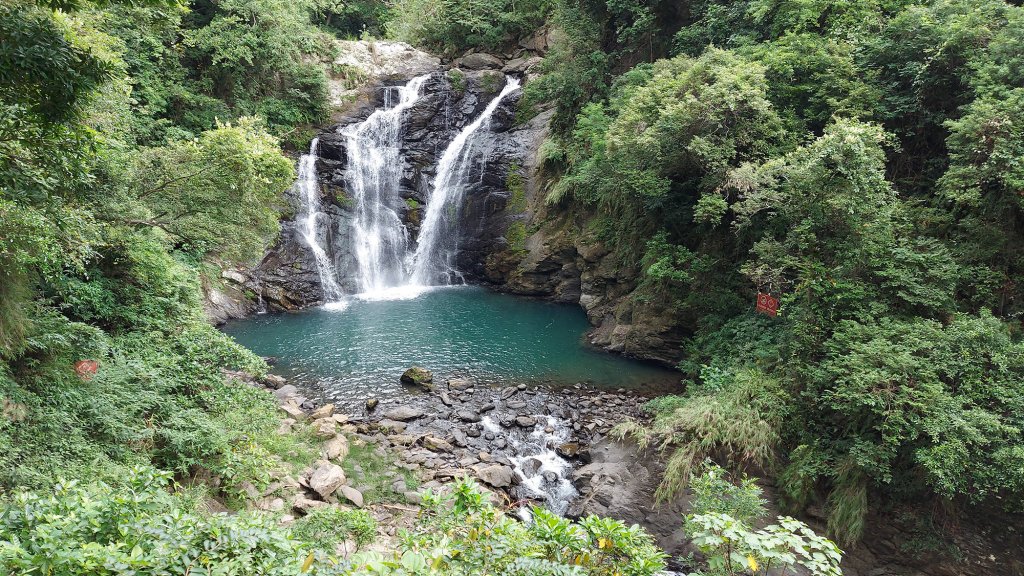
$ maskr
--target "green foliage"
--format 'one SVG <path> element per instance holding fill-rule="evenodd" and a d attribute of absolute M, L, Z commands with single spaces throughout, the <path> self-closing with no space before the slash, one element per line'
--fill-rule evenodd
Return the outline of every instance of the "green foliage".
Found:
<path fill-rule="evenodd" d="M 145 468 L 133 470 L 116 486 L 100 482 L 83 485 L 72 482 L 59 482 L 48 495 L 19 491 L 3 504 L 0 520 L 0 566 L 6 572 L 21 574 L 109 575 L 130 573 L 151 574 L 175 574 L 201 571 L 220 574 L 294 575 L 303 572 L 317 574 L 336 573 L 327 562 L 315 563 L 312 573 L 303 568 L 307 552 L 304 544 L 294 540 L 269 517 L 249 514 L 205 516 L 181 507 L 182 502 L 165 490 L 171 477 Z"/>
<path fill-rule="evenodd" d="M 816 534 L 802 522 L 790 517 L 779 517 L 776 523 L 756 531 L 744 522 L 722 513 L 694 514 L 687 517 L 687 527 L 694 543 L 706 557 L 708 566 L 707 575 L 735 575 L 744 574 L 769 575 L 781 568 L 780 574 L 785 574 L 787 569 L 799 567 L 807 570 L 812 574 L 826 576 L 840 576 L 842 572 L 840 568 L 841 552 L 833 542 Z"/>
<path fill-rule="evenodd" d="M 729 461 L 738 467 L 753 466 L 763 469 L 773 466 L 781 436 L 782 425 L 789 409 L 788 397 L 778 380 L 754 370 L 744 370 L 734 373 L 708 368 L 703 375 L 704 384 L 691 390 L 684 397 L 670 397 L 647 406 L 656 413 L 654 420 L 648 427 L 632 421 L 617 425 L 611 432 L 618 437 L 633 436 L 642 447 L 653 444 L 664 450 L 671 452 L 662 481 L 655 493 L 660 502 L 678 494 L 688 483 L 695 469 L 708 457 Z"/>
<path fill-rule="evenodd" d="M 464 480 L 454 484 L 451 495 L 439 496 L 427 492 L 424 497 L 424 512 L 412 530 L 403 535 L 402 546 L 391 554 L 363 553 L 352 557 L 353 575 L 386 574 L 442 574 L 452 576 L 476 574 L 535 575 L 651 576 L 664 569 L 664 555 L 653 544 L 652 538 L 639 526 L 627 526 L 617 520 L 589 516 L 574 523 L 538 507 L 532 510 L 532 523 L 525 524 L 510 517 L 487 503 L 472 481 Z"/>
<path fill-rule="evenodd" d="M 471 48 L 492 49 L 500 48 L 519 37 L 531 33 L 542 23 L 549 9 L 549 0 L 528 0 L 517 2 L 506 0 L 399 0 L 391 7 L 391 19 L 387 26 L 390 34 L 396 38 L 413 44 L 453 53 Z"/>
<path fill-rule="evenodd" d="M 756 530 L 751 525 L 760 522 L 766 513 L 760 489 L 752 478 L 743 477 L 738 483 L 731 482 L 724 470 L 709 461 L 704 461 L 701 470 L 691 476 L 689 483 L 693 493 L 691 513 L 686 516 L 684 526 L 688 536 L 704 556 L 706 569 L 696 573 L 702 575 L 766 574 L 786 574 L 790 568 L 803 568 L 814 574 L 839 576 L 841 552 L 835 544 L 817 534 L 803 523 L 788 517 L 778 517 L 775 524 Z"/>
<path fill-rule="evenodd" d="M 700 471 L 691 475 L 689 482 L 689 488 L 693 495 L 691 503 L 691 513 L 698 516 L 706 514 L 726 514 L 739 521 L 749 523 L 758 519 L 766 514 L 765 506 L 766 502 L 761 496 L 761 490 L 756 483 L 756 479 L 744 476 L 736 484 L 730 480 L 726 471 L 714 464 L 709 460 L 705 460 Z"/>
<path fill-rule="evenodd" d="M 383 449 L 358 439 L 351 439 L 349 454 L 341 464 L 348 478 L 352 478 L 359 483 L 363 493 L 364 501 L 369 503 L 395 501 L 404 501 L 404 495 L 394 493 L 392 486 L 398 481 L 402 481 L 406 491 L 414 491 L 418 489 L 419 483 L 415 475 L 408 470 L 395 468 L 391 459 L 387 458 Z"/>
<path fill-rule="evenodd" d="M 206 258 L 214 257 L 223 262 L 247 262 L 259 257 L 264 246 L 275 237 L 278 230 L 276 207 L 282 191 L 294 180 L 294 170 L 290 161 L 281 155 L 277 140 L 262 130 L 253 118 L 242 118 L 237 126 L 221 125 L 191 141 L 173 142 L 166 146 L 143 151 L 129 173 L 128 193 L 140 206 L 135 210 L 121 212 L 129 224 L 156 227 L 168 234 L 176 246 L 187 252 Z"/>
<path fill-rule="evenodd" d="M 316 550 L 329 554 L 333 554 L 337 545 L 347 538 L 352 538 L 360 547 L 371 543 L 376 535 L 376 522 L 368 511 L 362 510 L 345 510 L 332 506 L 313 508 L 307 515 L 295 522 L 291 531 L 293 536 Z"/>
<path fill-rule="evenodd" d="M 339 36 L 350 39 L 380 38 L 384 36 L 387 30 L 386 26 L 391 17 L 390 4 L 378 0 L 314 0 L 314 22 L 324 28 L 333 32 Z"/>
<path fill-rule="evenodd" d="M 466 83 L 465 74 L 457 68 L 452 68 L 446 72 L 446 76 L 453 91 L 461 95 L 465 91 Z"/>

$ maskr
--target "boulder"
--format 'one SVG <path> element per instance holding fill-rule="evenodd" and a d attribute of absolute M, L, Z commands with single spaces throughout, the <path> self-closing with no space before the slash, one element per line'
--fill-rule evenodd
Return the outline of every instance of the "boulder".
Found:
<path fill-rule="evenodd" d="M 372 397 L 365 400 L 365 407 L 368 412 L 374 411 L 377 407 L 379 403 L 379 399 Z"/>
<path fill-rule="evenodd" d="M 358 490 L 352 487 L 346 485 L 342 485 L 339 490 L 342 495 L 350 502 L 357 507 L 362 508 L 364 504 L 363 494 Z"/>
<path fill-rule="evenodd" d="M 521 464 L 521 468 L 523 473 L 526 477 L 530 477 L 536 475 L 540 469 L 543 464 L 539 459 L 535 458 L 530 458 Z"/>
<path fill-rule="evenodd" d="M 295 421 L 304 421 L 307 417 L 306 413 L 296 404 L 293 402 L 286 402 L 279 407 L 279 409 L 286 417 L 294 420 Z"/>
<path fill-rule="evenodd" d="M 511 486 L 513 477 L 512 468 L 498 464 L 493 464 L 485 467 L 479 467 L 475 469 L 477 477 L 483 482 L 496 488 L 506 488 Z"/>
<path fill-rule="evenodd" d="M 341 467 L 326 461 L 321 461 L 314 470 L 308 481 L 309 487 L 323 498 L 328 497 L 336 491 L 347 481 L 343 470 Z"/>
<path fill-rule="evenodd" d="M 530 56 L 513 59 L 509 61 L 502 70 L 505 74 L 517 74 L 521 75 L 526 74 L 538 69 L 543 60 L 540 56 Z"/>
<path fill-rule="evenodd" d="M 465 378 L 453 378 L 446 381 L 448 389 L 459 391 L 468 389 L 474 387 L 474 383 L 472 380 Z"/>
<path fill-rule="evenodd" d="M 409 446 L 413 444 L 417 438 L 412 435 L 398 434 L 394 434 L 396 435 L 391 435 L 388 439 L 391 443 L 397 446 Z"/>
<path fill-rule="evenodd" d="M 399 406 L 384 413 L 384 417 L 387 419 L 396 421 L 405 422 L 420 418 L 425 414 L 422 410 L 409 406 Z"/>
<path fill-rule="evenodd" d="M 334 414 L 335 406 L 333 403 L 328 403 L 315 410 L 310 416 L 313 420 L 324 418 L 330 418 Z"/>
<path fill-rule="evenodd" d="M 278 497 L 266 497 L 257 502 L 255 506 L 257 509 L 266 511 L 279 512 L 283 511 L 285 507 L 285 503 L 283 499 Z"/>
<path fill-rule="evenodd" d="M 422 441 L 424 447 L 435 452 L 450 452 L 455 449 L 451 444 L 444 440 L 433 436 L 425 436 Z"/>
<path fill-rule="evenodd" d="M 463 56 L 459 62 L 459 67 L 471 70 L 500 70 L 504 65 L 503 61 L 499 58 L 493 55 L 484 53 L 474 53 Z"/>
<path fill-rule="evenodd" d="M 518 426 L 526 428 L 532 428 L 537 424 L 537 420 L 535 418 L 528 416 L 519 416 L 515 418 L 515 422 Z"/>
<path fill-rule="evenodd" d="M 428 389 L 432 389 L 433 375 L 429 370 L 414 365 L 405 371 L 400 378 L 402 384 L 420 386 Z"/>
<path fill-rule="evenodd" d="M 342 435 L 336 435 L 324 444 L 323 452 L 327 459 L 332 460 L 343 460 L 349 454 L 349 446 L 347 438 Z"/>
<path fill-rule="evenodd" d="M 565 458 L 575 458 L 580 454 L 581 446 L 575 442 L 570 442 L 568 443 L 564 443 L 556 447 L 556 453 Z"/>
<path fill-rule="evenodd" d="M 471 410 L 460 410 L 456 412 L 456 416 L 464 422 L 472 423 L 481 422 L 481 415 Z"/>
<path fill-rule="evenodd" d="M 390 419 L 384 419 L 378 422 L 379 428 L 386 433 L 391 434 L 401 434 L 407 427 L 406 423 Z"/>
<path fill-rule="evenodd" d="M 333 420 L 327 419 L 314 420 L 313 429 L 314 435 L 319 438 L 324 439 L 334 438 L 337 435 L 336 424 Z"/>
<path fill-rule="evenodd" d="M 292 508 L 301 514 L 306 514 L 311 510 L 317 508 L 328 506 L 326 502 L 311 499 L 299 494 L 292 502 Z"/>
<path fill-rule="evenodd" d="M 291 398 L 298 397 L 298 389 L 293 385 L 284 385 L 272 392 L 279 402 L 285 402 Z"/>
<path fill-rule="evenodd" d="M 275 432 L 280 435 L 285 435 L 289 434 L 293 431 L 292 427 L 297 423 L 295 419 L 289 417 L 282 420 L 279 426 Z"/>
<path fill-rule="evenodd" d="M 267 386 L 272 388 L 276 390 L 280 389 L 285 386 L 287 381 L 284 377 L 277 375 L 271 374 L 267 374 L 263 379 L 263 383 Z"/>

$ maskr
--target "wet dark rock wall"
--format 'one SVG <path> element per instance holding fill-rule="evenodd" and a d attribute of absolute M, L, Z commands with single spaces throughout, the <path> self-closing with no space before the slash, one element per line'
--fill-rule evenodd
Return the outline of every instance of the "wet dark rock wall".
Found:
<path fill-rule="evenodd" d="M 395 204 L 411 239 L 415 241 L 430 194 L 437 164 L 446 147 L 464 127 L 475 119 L 505 85 L 505 74 L 498 71 L 447 72 L 438 70 L 424 83 L 419 100 L 406 112 L 402 140 L 402 176 Z M 517 92 L 504 99 L 494 116 L 489 133 L 481 135 L 481 161 L 475 164 L 467 179 L 475 183 L 463 198 L 457 266 L 470 282 L 486 281 L 484 263 L 487 255 L 502 248 L 506 242 L 504 234 L 512 216 L 504 214 L 511 194 L 508 187 L 510 167 L 521 166 L 536 138 L 537 123 L 514 126 L 515 108 L 521 93 Z M 346 139 L 339 131 L 342 127 L 363 121 L 376 109 L 385 105 L 387 86 L 378 86 L 367 101 L 320 134 L 317 168 L 323 196 L 321 202 L 325 216 L 318 221 L 340 284 L 345 291 L 354 293 L 355 259 L 352 253 L 352 200 L 346 189 L 347 178 Z M 314 260 L 294 220 L 284 220 L 280 239 L 252 272 L 254 288 L 260 290 L 271 309 L 290 309 L 321 303 L 323 296 Z M 286 196 L 295 214 L 301 213 L 300 199 L 290 190 Z"/>

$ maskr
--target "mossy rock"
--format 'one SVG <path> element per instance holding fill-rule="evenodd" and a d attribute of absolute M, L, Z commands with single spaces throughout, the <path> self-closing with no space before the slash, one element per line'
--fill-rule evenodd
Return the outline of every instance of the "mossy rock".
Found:
<path fill-rule="evenodd" d="M 420 386 L 427 389 L 432 389 L 433 375 L 429 370 L 414 365 L 403 373 L 400 380 L 403 384 L 409 385 Z"/>

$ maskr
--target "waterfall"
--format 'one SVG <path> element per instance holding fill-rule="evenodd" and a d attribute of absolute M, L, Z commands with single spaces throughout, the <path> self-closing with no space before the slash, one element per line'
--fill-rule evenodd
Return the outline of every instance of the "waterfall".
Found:
<path fill-rule="evenodd" d="M 340 130 L 346 138 L 346 149 L 348 161 L 347 184 L 355 205 L 353 224 L 354 253 L 357 265 L 357 287 L 362 294 L 371 296 L 405 283 L 405 266 L 409 242 L 408 233 L 399 215 L 403 200 L 398 194 L 403 164 L 400 154 L 403 112 L 415 104 L 420 97 L 420 89 L 429 76 L 422 76 L 413 79 L 404 86 L 385 88 L 384 107 L 373 112 L 364 122 Z"/>
<path fill-rule="evenodd" d="M 301 156 L 298 169 L 298 175 L 295 186 L 303 203 L 303 211 L 298 222 L 300 233 L 313 254 L 321 282 L 324 299 L 328 303 L 340 301 L 342 295 L 342 291 L 336 280 L 333 267 L 318 232 L 317 220 L 321 214 L 320 187 L 315 168 L 317 157 L 319 138 L 314 138 L 311 143 L 309 153 Z"/>
<path fill-rule="evenodd" d="M 517 79 L 508 76 L 505 87 L 487 106 L 480 116 L 461 131 L 445 150 L 439 162 L 416 250 L 412 260 L 412 276 L 410 284 L 416 286 L 440 284 L 451 284 L 461 280 L 461 276 L 455 268 L 454 261 L 458 248 L 458 223 L 463 194 L 470 183 L 465 179 L 477 155 L 480 139 L 475 137 L 482 129 L 486 132 L 495 111 L 503 99 L 521 85 Z"/>

